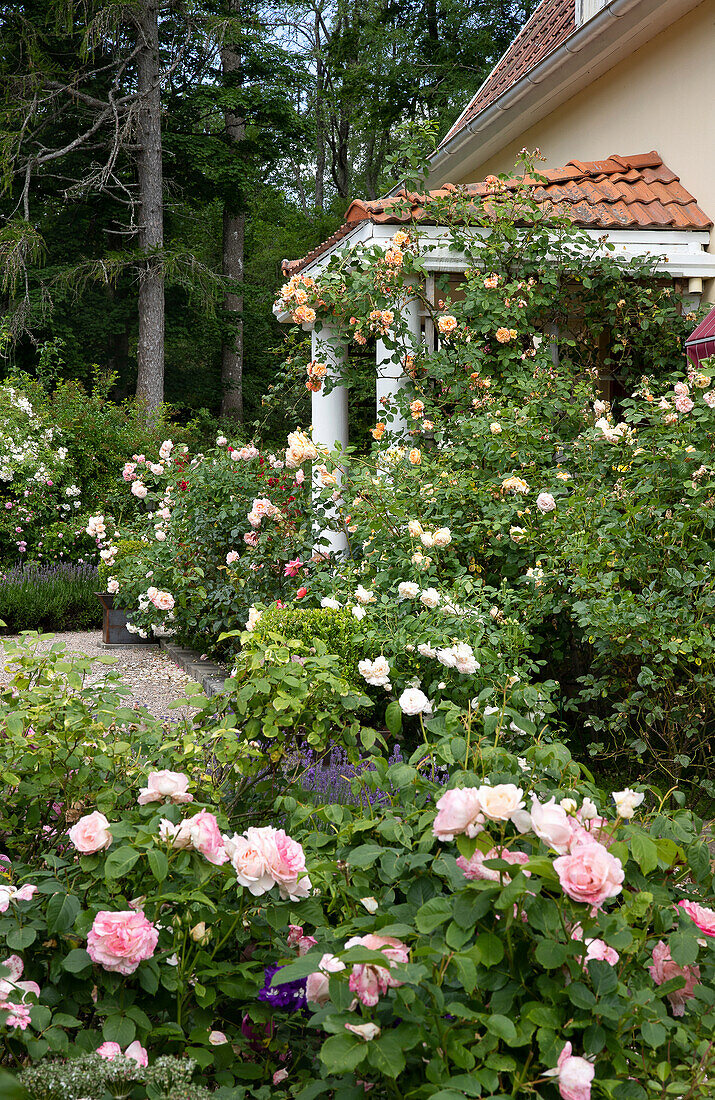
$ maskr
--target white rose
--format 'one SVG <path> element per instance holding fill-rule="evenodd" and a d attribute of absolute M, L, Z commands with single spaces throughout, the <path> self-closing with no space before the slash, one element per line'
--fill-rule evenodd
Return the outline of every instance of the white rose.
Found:
<path fill-rule="evenodd" d="M 537 498 L 536 505 L 540 512 L 547 513 L 556 509 L 556 501 L 552 494 L 545 492 L 541 492 Z"/>
<path fill-rule="evenodd" d="M 365 589 L 363 585 L 358 585 L 356 590 L 355 597 L 360 604 L 367 604 L 375 601 L 374 591 Z"/>
<path fill-rule="evenodd" d="M 433 544 L 438 547 L 444 548 L 450 544 L 452 540 L 451 532 L 449 528 L 444 527 L 436 530 L 433 537 Z"/>
<path fill-rule="evenodd" d="M 525 806 L 522 789 L 511 783 L 493 786 L 483 785 L 478 788 L 479 802 L 483 813 L 486 818 L 493 821 L 508 821 L 516 811 L 523 810 Z"/>
<path fill-rule="evenodd" d="M 422 533 L 422 526 L 418 520 L 409 520 L 407 527 L 409 533 L 412 537 L 419 538 Z"/>
<path fill-rule="evenodd" d="M 400 599 L 415 598 L 419 595 L 420 589 L 418 585 L 414 582 L 405 581 L 398 584 L 398 594 Z"/>
<path fill-rule="evenodd" d="M 433 609 L 437 607 L 441 600 L 440 594 L 432 587 L 422 591 L 420 597 L 420 601 L 428 608 Z"/>
<path fill-rule="evenodd" d="M 358 621 L 362 620 L 366 614 L 365 610 L 362 606 L 358 605 L 354 605 L 351 609 L 352 613 Z"/>
<path fill-rule="evenodd" d="M 494 422 L 490 424 L 490 432 L 493 434 L 500 434 L 502 431 L 502 426 L 498 422 Z"/>
<path fill-rule="evenodd" d="M 645 797 L 644 793 L 637 792 L 634 790 L 627 788 L 619 792 L 613 792 L 612 796 L 620 817 L 627 820 L 633 817 L 636 808 L 641 805 Z"/>
<path fill-rule="evenodd" d="M 591 820 L 598 816 L 598 809 L 595 803 L 590 798 L 586 797 L 583 801 L 580 812 L 580 815 L 583 820 Z"/>
<path fill-rule="evenodd" d="M 536 796 L 532 796 L 531 821 L 531 827 L 537 836 L 557 852 L 562 855 L 568 852 L 573 830 L 567 814 L 561 806 L 557 805 L 553 796 L 547 803 L 540 804 Z"/>
<path fill-rule="evenodd" d="M 421 713 L 428 714 L 432 713 L 432 704 L 425 694 L 418 688 L 407 688 L 402 694 L 399 699 L 399 704 L 402 712 L 410 716 L 413 716 Z"/>
<path fill-rule="evenodd" d="M 340 603 L 336 599 L 329 597 L 323 597 L 321 600 L 321 607 L 328 608 L 336 610 L 340 609 Z"/>

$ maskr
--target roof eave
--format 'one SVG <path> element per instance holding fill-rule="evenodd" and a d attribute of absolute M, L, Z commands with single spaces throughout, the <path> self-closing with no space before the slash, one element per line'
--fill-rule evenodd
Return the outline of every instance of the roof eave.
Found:
<path fill-rule="evenodd" d="M 483 162 L 487 156 L 503 147 L 512 138 L 557 106 L 581 87 L 586 87 L 634 49 L 633 40 L 636 34 L 647 40 L 694 8 L 702 0 L 611 0 L 610 4 L 567 38 L 565 42 L 510 87 L 489 106 L 469 121 L 430 157 L 425 187 L 437 187 L 448 178 L 453 180 L 461 175 L 460 165 L 475 157 Z M 465 148 L 477 134 L 484 138 L 465 154 Z M 630 23 L 632 34 L 626 39 L 623 32 Z"/>

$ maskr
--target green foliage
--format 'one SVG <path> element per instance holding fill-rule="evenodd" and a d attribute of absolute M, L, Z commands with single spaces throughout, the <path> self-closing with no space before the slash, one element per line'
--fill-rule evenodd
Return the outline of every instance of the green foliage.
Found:
<path fill-rule="evenodd" d="M 341 660 L 343 676 L 352 683 L 361 683 L 358 671 L 358 662 L 362 655 L 362 650 L 359 642 L 360 630 L 358 622 L 349 610 L 328 608 L 287 608 L 272 606 L 262 613 L 254 632 L 253 639 L 257 644 L 267 646 L 277 634 L 292 643 L 297 642 L 301 648 L 301 652 L 324 651 L 338 656 Z"/>
<path fill-rule="evenodd" d="M 709 1097 L 715 1027 L 715 942 L 677 901 L 703 902 L 715 887 L 701 821 L 688 810 L 667 811 L 660 793 L 650 790 L 637 817 L 615 814 L 563 744 L 532 745 L 520 760 L 483 733 L 474 714 L 443 699 L 425 720 L 426 743 L 395 764 L 376 751 L 354 777 L 355 805 L 319 805 L 280 762 L 283 737 L 257 743 L 275 719 L 277 701 L 292 699 L 331 670 L 329 659 L 316 657 L 304 665 L 267 650 L 224 700 L 202 700 L 196 721 L 168 726 L 124 706 L 116 675 L 88 684 L 91 661 L 67 659 L 62 646 L 40 653 L 31 638 L 7 651 L 16 675 L 0 693 L 0 776 L 7 789 L 0 815 L 8 858 L 0 938 L 35 989 L 17 986 L 6 994 L 15 1006 L 25 997 L 30 1024 L 6 1027 L 7 1056 L 30 1065 L 20 1076 L 32 1097 L 100 1098 L 105 1081 L 113 1095 L 126 1073 L 149 1100 L 198 1100 L 204 1092 L 187 1084 L 197 1061 L 203 1086 L 243 1100 L 266 1100 L 265 1087 L 282 1068 L 298 1095 L 342 1094 L 364 1080 L 377 1094 L 506 1096 L 533 1093 L 555 1100 L 560 1092 L 552 1073 L 567 1043 L 594 1068 L 593 1093 L 619 1100 L 624 1079 L 644 1098 L 650 1080 L 674 1096 Z M 98 912 L 129 913 L 138 909 L 159 934 L 156 949 L 124 975 L 90 958 L 88 936 Z M 311 886 L 284 900 L 231 831 L 280 823 L 303 853 Z M 576 901 L 574 890 L 601 890 L 602 879 L 569 879 L 559 860 L 564 828 L 572 833 L 571 858 L 596 850 L 608 866 L 610 897 Z M 150 772 L 167 765 L 183 772 L 193 803 L 136 799 Z M 176 828 L 202 810 L 215 817 L 234 862 L 216 857 L 201 831 L 175 845 Z M 107 822 L 109 846 L 78 853 L 67 829 L 97 810 Z M 150 1052 L 146 1072 L 121 1058 L 102 1065 L 92 1053 L 104 1040 L 125 1048 L 136 1040 Z M 321 728 L 320 710 L 297 706 L 292 716 Z M 322 708 L 329 711 L 330 682 L 324 678 Z M 659 973 L 656 957 L 669 952 L 668 970 Z M 539 823 L 532 797 L 546 809 Z"/>
<path fill-rule="evenodd" d="M 25 630 L 41 629 L 54 631 L 87 630 L 98 628 L 102 620 L 101 608 L 96 595 L 98 583 L 97 572 L 93 566 L 77 566 L 68 563 L 42 567 L 32 565 L 17 567 L 0 576 L 0 619 L 4 624 L 0 631 L 12 634 Z"/>
<path fill-rule="evenodd" d="M 130 566 L 132 561 L 147 550 L 149 545 L 146 540 L 139 539 L 119 538 L 113 545 L 116 549 L 112 565 L 102 560 L 98 567 L 98 582 L 100 591 L 105 591 L 107 583 L 110 577 Z"/>

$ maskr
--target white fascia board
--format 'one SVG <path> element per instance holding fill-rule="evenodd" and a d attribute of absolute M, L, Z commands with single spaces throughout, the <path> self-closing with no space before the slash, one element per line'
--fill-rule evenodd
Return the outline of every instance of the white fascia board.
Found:
<path fill-rule="evenodd" d="M 672 231 L 652 229 L 632 230 L 587 229 L 583 231 L 595 244 L 600 241 L 614 245 L 613 250 L 603 247 L 598 250 L 602 256 L 627 260 L 646 257 L 657 258 L 657 271 L 677 277 L 715 278 L 715 254 L 705 251 L 711 238 L 708 231 Z M 417 229 L 420 241 L 427 249 L 421 258 L 427 272 L 460 273 L 476 261 L 468 261 L 465 255 L 451 247 L 449 230 L 442 226 L 418 224 Z M 395 232 L 400 226 L 392 224 L 377 224 L 367 221 L 356 224 L 354 230 L 300 272 L 316 278 L 324 271 L 333 255 L 343 255 L 358 245 L 387 247 Z M 291 317 L 288 311 L 279 312 L 274 308 L 276 319 L 281 323 L 291 323 Z M 474 237 L 487 236 L 488 229 L 474 226 L 471 231 Z"/>
<path fill-rule="evenodd" d="M 431 156 L 425 185 L 433 189 L 464 175 L 501 149 L 512 139 L 550 113 L 696 6 L 702 0 L 612 0 L 606 7 L 571 35 L 566 41 L 502 94 L 498 99 L 468 122 Z"/>

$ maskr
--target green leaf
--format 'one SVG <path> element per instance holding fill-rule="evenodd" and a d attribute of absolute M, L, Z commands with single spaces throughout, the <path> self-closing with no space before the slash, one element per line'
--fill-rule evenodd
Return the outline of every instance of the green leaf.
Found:
<path fill-rule="evenodd" d="M 0 1100 L 29 1100 L 29 1094 L 19 1082 L 11 1075 L 4 1070 L 0 1070 Z"/>
<path fill-rule="evenodd" d="M 110 1016 L 106 1019 L 102 1029 L 102 1034 L 106 1040 L 118 1043 L 122 1047 L 124 1047 L 133 1041 L 136 1034 L 136 1025 L 132 1019 L 117 1013 Z"/>
<path fill-rule="evenodd" d="M 147 853 L 149 865 L 153 875 L 157 882 L 161 882 L 166 879 L 168 872 L 168 859 L 165 853 L 159 848 L 150 848 Z"/>
<path fill-rule="evenodd" d="M 697 961 L 698 953 L 698 945 L 696 936 L 685 932 L 675 932 L 670 936 L 668 941 L 673 961 L 680 966 L 690 965 Z"/>
<path fill-rule="evenodd" d="M 415 921 L 418 931 L 427 935 L 452 917 L 451 903 L 447 898 L 437 897 L 429 900 L 420 907 L 416 915 Z"/>
<path fill-rule="evenodd" d="M 109 853 L 104 866 L 105 878 L 112 879 L 117 879 L 121 878 L 131 870 L 139 858 L 140 853 L 134 849 L 128 846 L 123 846 L 116 850 Z"/>
<path fill-rule="evenodd" d="M 515 1041 L 517 1037 L 517 1030 L 513 1022 L 506 1016 L 499 1014 L 494 1014 L 485 1019 L 486 1026 L 489 1031 L 509 1044 Z"/>
<path fill-rule="evenodd" d="M 399 704 L 396 700 L 388 704 L 385 713 L 385 723 L 390 734 L 395 737 L 400 734 L 402 727 L 402 712 Z"/>
<path fill-rule="evenodd" d="M 23 927 L 13 929 L 7 934 L 6 941 L 7 946 L 15 950 L 22 950 L 30 946 L 37 939 L 37 931 L 31 927 Z"/>
<path fill-rule="evenodd" d="M 651 1048 L 656 1049 L 664 1043 L 667 1037 L 667 1033 L 666 1029 L 662 1024 L 652 1021 L 646 1021 L 641 1026 L 641 1034 L 644 1040 Z"/>
<path fill-rule="evenodd" d="M 387 850 L 376 844 L 373 843 L 361 845 L 351 851 L 348 857 L 348 862 L 351 866 L 359 868 L 371 867 L 381 855 Z"/>
<path fill-rule="evenodd" d="M 71 973 L 77 974 L 84 970 L 92 965 L 92 961 L 85 949 L 76 948 L 70 951 L 65 957 L 62 962 L 63 969 Z"/>
<path fill-rule="evenodd" d="M 332 1035 L 323 1044 L 320 1051 L 320 1058 L 329 1072 L 342 1074 L 354 1070 L 363 1060 L 367 1052 L 368 1044 L 363 1040 L 349 1034 Z"/>
<path fill-rule="evenodd" d="M 658 866 L 658 850 L 656 845 L 647 835 L 640 833 L 635 833 L 630 839 L 631 854 L 638 864 L 642 873 L 646 876 Z"/>
<path fill-rule="evenodd" d="M 367 1043 L 368 1051 L 368 1060 L 371 1066 L 387 1076 L 395 1078 L 405 1069 L 405 1057 L 399 1036 L 392 1034 L 388 1031 L 381 1034 L 378 1038 Z"/>
<path fill-rule="evenodd" d="M 477 953 L 480 962 L 485 966 L 489 968 L 500 963 L 504 956 L 504 949 L 502 941 L 498 936 L 493 933 L 485 932 L 478 935 L 475 941 L 473 950 Z"/>
<path fill-rule="evenodd" d="M 80 910 L 81 906 L 78 898 L 71 894 L 57 893 L 50 897 L 46 908 L 47 928 L 49 933 L 64 933 L 71 929 Z"/>
<path fill-rule="evenodd" d="M 580 982 L 573 982 L 567 988 L 569 998 L 572 1004 L 579 1008 L 586 1009 L 590 1009 L 595 1005 L 596 1001 L 594 994 L 587 986 Z"/>
<path fill-rule="evenodd" d="M 535 954 L 536 958 L 540 965 L 547 969 L 555 969 L 562 966 L 565 962 L 568 956 L 568 949 L 566 945 L 553 940 L 541 939 L 537 945 Z"/>

